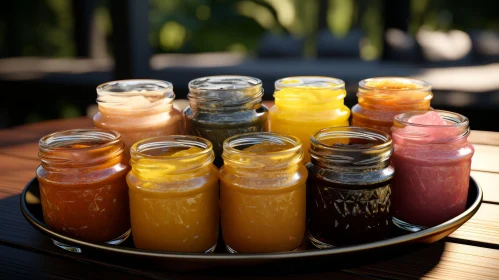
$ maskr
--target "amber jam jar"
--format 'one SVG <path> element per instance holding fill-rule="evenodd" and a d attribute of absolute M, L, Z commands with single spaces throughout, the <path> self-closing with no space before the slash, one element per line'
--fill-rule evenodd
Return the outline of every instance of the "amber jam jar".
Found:
<path fill-rule="evenodd" d="M 222 147 L 224 140 L 231 136 L 244 133 L 265 131 L 267 122 L 268 112 L 267 108 L 262 104 L 263 89 L 261 80 L 252 77 L 227 75 L 229 76 L 215 76 L 199 78 L 189 82 L 189 92 L 188 97 L 190 106 L 186 108 L 184 112 L 186 119 L 187 130 L 190 134 L 208 139 L 213 145 L 214 152 L 216 157 L 214 162 L 217 167 L 222 166 Z"/>
<path fill-rule="evenodd" d="M 306 186 L 307 170 L 301 162 L 303 154 L 300 140 L 296 137 L 275 133 L 262 132 L 237 135 L 227 139 L 224 143 L 224 150 L 223 154 L 224 164 L 220 170 L 220 197 L 222 232 L 224 241 L 229 252 L 233 253 L 240 252 L 245 253 L 290 251 L 299 248 L 304 238 L 306 217 Z"/>
<path fill-rule="evenodd" d="M 129 236 L 130 228 L 128 193 L 128 188 L 126 183 L 127 165 L 123 164 L 123 158 L 124 144 L 118 132 L 95 129 L 76 129 L 49 134 L 41 139 L 39 143 L 39 156 L 41 163 L 37 170 L 37 176 L 39 183 L 42 208 L 45 223 L 55 231 L 68 236 L 89 242 L 115 244 L 122 242 Z M 55 241 L 56 245 L 61 246 L 66 249 L 75 250 L 71 247 Z"/>
<path fill-rule="evenodd" d="M 213 165 L 214 155 L 211 143 L 205 139 L 193 136 L 172 135 L 151 138 L 135 143 L 131 149 L 131 170 L 127 177 L 129 189 L 131 222 L 134 243 L 137 248 L 151 250 L 177 252 L 211 252 L 215 249 L 219 235 L 219 200 L 218 169 Z"/>
<path fill-rule="evenodd" d="M 352 126 L 365 127 L 377 129 L 381 130 L 389 134 L 391 133 L 390 129 L 393 123 L 394 117 L 399 114 L 410 111 L 426 110 L 430 110 L 430 102 L 433 97 L 431 90 L 431 85 L 427 82 L 415 79 L 398 77 L 378 77 L 363 80 L 359 83 L 359 87 L 357 95 L 358 99 L 358 103 L 352 109 Z"/>
<path fill-rule="evenodd" d="M 392 140 L 388 134 L 374 129 L 353 127 L 330 127 L 318 131 L 311 138 L 310 154 L 312 159 L 308 165 L 309 175 L 307 182 L 307 208 L 308 236 L 312 243 L 319 249 L 364 243 L 388 238 L 392 219 L 390 206 L 391 202 L 391 189 L 390 185 L 394 174 L 394 169 L 390 164 L 390 157 L 392 153 Z"/>
<path fill-rule="evenodd" d="M 136 142 L 148 138 L 158 136 L 173 135 L 184 134 L 184 121 L 181 113 L 173 107 L 173 102 L 175 97 L 172 84 L 166 81 L 140 79 L 138 80 L 125 80 L 108 82 L 97 87 L 97 100 L 99 112 L 93 118 L 95 126 L 101 128 L 115 130 L 121 134 L 126 147 L 124 154 L 128 160 L 130 147 Z"/>

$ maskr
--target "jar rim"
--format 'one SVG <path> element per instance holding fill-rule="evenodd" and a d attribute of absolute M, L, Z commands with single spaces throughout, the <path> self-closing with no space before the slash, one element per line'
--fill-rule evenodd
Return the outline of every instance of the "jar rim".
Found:
<path fill-rule="evenodd" d="M 211 153 L 213 154 L 213 146 L 211 142 L 205 138 L 189 135 L 170 135 L 168 136 L 160 136 L 144 139 L 133 144 L 130 150 L 131 156 L 131 160 L 135 161 L 134 159 L 138 157 L 143 158 L 161 160 L 172 160 L 189 159 L 207 155 Z M 195 147 L 202 148 L 202 150 L 198 152 L 187 155 L 168 156 L 154 155 L 145 153 L 149 150 L 161 148 L 173 148 L 175 147 L 187 147 L 185 148 Z M 214 157 L 213 155 L 210 161 L 213 161 Z"/>
<path fill-rule="evenodd" d="M 162 80 L 148 79 L 125 79 L 123 80 L 119 80 L 111 81 L 98 85 L 96 88 L 98 95 L 119 93 L 123 93 L 130 92 L 133 88 L 129 90 L 124 90 L 114 91 L 110 90 L 119 85 L 130 86 L 130 87 L 135 86 L 139 87 L 150 86 L 154 86 L 159 88 L 151 90 L 145 90 L 144 93 L 149 91 L 153 91 L 164 90 L 167 94 L 164 98 L 174 98 L 175 96 L 173 90 L 173 84 L 170 82 Z"/>
<path fill-rule="evenodd" d="M 264 92 L 261 80 L 253 77 L 233 75 L 220 75 L 218 76 L 211 76 L 198 78 L 190 81 L 188 86 L 189 90 L 187 97 L 189 100 L 190 108 L 194 110 L 216 111 L 223 110 L 228 111 L 245 109 L 255 109 L 261 107 L 261 102 Z"/>
<path fill-rule="evenodd" d="M 463 115 L 454 112 L 442 110 L 425 110 L 423 111 L 411 111 L 396 115 L 394 118 L 395 121 L 402 124 L 406 126 L 433 128 L 446 127 L 465 128 L 469 126 L 469 119 Z M 451 123 L 447 125 L 431 125 L 415 123 L 408 120 L 411 117 L 418 115 L 422 115 L 429 112 L 435 112 L 439 114 L 443 119 Z"/>
<path fill-rule="evenodd" d="M 90 128 L 88 129 L 74 129 L 54 132 L 43 137 L 39 141 L 39 150 L 44 151 L 55 149 L 62 151 L 76 150 L 81 151 L 90 151 L 100 149 L 114 145 L 121 141 L 121 134 L 114 130 L 107 130 L 95 128 Z M 91 145 L 83 147 L 67 147 L 67 144 L 85 141 L 94 141 L 98 145 Z M 103 144 L 102 140 L 107 140 Z"/>
<path fill-rule="evenodd" d="M 295 152 L 302 148 L 302 144 L 298 137 L 290 135 L 280 133 L 272 132 L 251 132 L 235 135 L 226 139 L 223 144 L 223 151 L 231 153 L 242 153 L 249 156 L 273 156 Z M 276 151 L 272 151 L 263 153 L 251 152 L 237 149 L 234 145 L 239 145 L 260 144 L 266 140 L 270 140 L 268 141 L 276 143 L 276 140 L 284 141 L 293 145 L 293 147 L 286 149 Z"/>
<path fill-rule="evenodd" d="M 345 87 L 345 82 L 342 80 L 337 78 L 324 76 L 291 76 L 276 80 L 274 85 L 276 90 L 280 89 L 289 88 L 308 88 L 327 89 L 334 90 L 341 89 Z M 285 81 L 292 81 L 295 83 L 288 83 Z"/>
<path fill-rule="evenodd" d="M 376 77 L 364 79 L 360 81 L 358 85 L 360 90 L 361 89 L 368 91 L 373 91 L 380 90 L 392 92 L 400 92 L 423 91 L 431 91 L 432 85 L 426 81 L 413 78 L 393 76 L 386 76 L 384 77 Z M 380 82 L 383 81 L 393 81 L 404 82 L 402 83 L 417 85 L 417 88 L 382 88 L 375 86 L 368 85 L 371 82 Z"/>
<path fill-rule="evenodd" d="M 330 151 L 347 152 L 355 152 L 370 151 L 383 150 L 389 148 L 392 144 L 392 139 L 390 135 L 383 131 L 376 129 L 351 126 L 340 126 L 338 127 L 329 127 L 321 129 L 315 132 L 310 139 L 312 146 L 316 146 Z M 359 138 L 371 141 L 379 140 L 383 142 L 380 144 L 369 146 L 361 147 L 331 145 L 323 143 L 323 140 L 339 138 L 337 139 L 352 138 L 352 137 Z M 311 148 L 310 154 L 315 153 Z"/>
<path fill-rule="evenodd" d="M 230 91 L 246 89 L 254 87 L 262 86 L 262 81 L 257 78 L 249 76 L 237 75 L 215 75 L 211 76 L 201 77 L 191 80 L 188 84 L 188 87 L 191 91 L 192 89 L 197 90 L 207 90 L 226 91 Z M 221 87 L 216 86 L 217 81 L 218 83 L 224 82 L 230 85 L 231 79 L 239 79 L 239 81 L 245 82 L 249 83 L 246 86 L 242 85 L 238 85 L 231 87 Z M 210 83 L 209 85 L 204 84 L 206 83 Z M 213 86 L 211 83 L 214 83 Z"/>

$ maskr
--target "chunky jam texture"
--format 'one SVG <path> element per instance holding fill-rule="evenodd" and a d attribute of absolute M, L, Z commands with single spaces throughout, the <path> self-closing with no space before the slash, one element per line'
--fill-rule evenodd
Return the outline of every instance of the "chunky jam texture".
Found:
<path fill-rule="evenodd" d="M 247 157 L 237 158 L 249 166 L 254 166 L 251 170 L 246 171 L 226 165 L 222 167 L 220 178 L 220 194 L 222 230 L 224 242 L 232 249 L 239 252 L 270 252 L 289 251 L 298 248 L 303 241 L 305 232 L 305 212 L 306 208 L 305 193 L 305 182 L 307 175 L 305 167 L 300 164 L 273 171 L 271 164 L 281 164 L 289 162 L 289 155 L 278 153 L 294 146 L 287 144 L 279 145 L 267 142 L 244 148 L 244 152 L 262 155 L 255 166 Z"/>
<path fill-rule="evenodd" d="M 134 169 L 127 177 L 130 193 L 130 210 L 133 238 L 136 247 L 141 249 L 184 252 L 204 252 L 216 245 L 219 231 L 219 204 L 218 171 L 213 164 L 202 168 L 194 167 L 190 170 L 185 170 L 186 166 L 193 166 L 200 161 L 200 156 L 196 157 L 203 149 L 196 147 L 188 148 L 171 148 L 156 154 L 156 158 L 143 158 L 132 165 Z M 167 158 L 171 160 L 163 160 Z"/>
<path fill-rule="evenodd" d="M 42 209 L 45 223 L 57 232 L 82 240 L 99 243 L 112 240 L 122 235 L 130 229 L 128 190 L 125 177 L 128 170 L 127 166 L 121 163 L 119 158 L 93 166 L 76 167 L 69 164 L 63 168 L 55 168 L 47 169 L 41 166 L 37 169 L 37 176 L 39 181 Z M 86 153 L 79 153 L 77 149 L 85 149 L 101 145 L 97 143 L 81 143 L 79 144 L 72 144 L 53 151 L 52 156 L 56 157 L 58 153 L 68 152 L 76 150 L 80 156 L 80 160 L 85 159 Z"/>
<path fill-rule="evenodd" d="M 393 118 L 397 115 L 404 112 L 419 110 L 430 110 L 430 101 L 432 96 L 431 92 L 420 90 L 421 86 L 415 83 L 411 80 L 385 79 L 374 79 L 366 83 L 366 90 L 361 90 L 358 94 L 358 103 L 352 109 L 352 126 L 373 128 L 381 130 L 387 133 L 391 133 L 390 129 L 393 124 Z"/>

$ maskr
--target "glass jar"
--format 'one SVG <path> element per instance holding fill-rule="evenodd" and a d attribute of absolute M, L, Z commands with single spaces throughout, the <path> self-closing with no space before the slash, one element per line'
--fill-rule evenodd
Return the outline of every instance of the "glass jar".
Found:
<path fill-rule="evenodd" d="M 268 114 L 268 110 L 262 103 L 263 89 L 261 80 L 252 77 L 240 76 L 213 76 L 195 79 L 189 82 L 189 92 L 188 97 L 190 106 L 185 109 L 184 113 L 186 117 L 187 130 L 191 134 L 205 138 L 212 142 L 215 153 L 215 165 L 219 167 L 223 164 L 221 156 L 223 150 L 222 146 L 225 139 L 231 136 L 244 133 L 265 131 Z"/>
<path fill-rule="evenodd" d="M 124 142 L 126 147 L 125 154 L 126 158 L 129 159 L 129 149 L 137 141 L 156 136 L 180 134 L 184 134 L 184 126 L 182 114 L 173 107 L 173 101 L 175 97 L 172 84 L 166 81 L 150 80 L 123 80 L 119 81 L 114 81 L 99 85 L 97 88 L 97 100 L 99 112 L 93 118 L 95 127 L 115 130 L 121 133 Z"/>
<path fill-rule="evenodd" d="M 305 163 L 310 161 L 309 151 L 310 143 L 310 137 L 318 130 L 326 127 L 337 126 L 348 126 L 348 119 L 350 115 L 350 111 L 348 107 L 344 105 L 344 99 L 346 96 L 345 85 L 343 81 L 339 79 L 326 77 L 303 76 L 299 77 L 289 77 L 275 81 L 275 104 L 270 110 L 270 114 L 269 131 L 282 133 L 292 135 L 298 137 L 301 141 L 305 152 L 304 161 Z"/>
<path fill-rule="evenodd" d="M 90 242 L 99 243 L 117 244 L 123 241 L 129 236 L 130 230 L 128 192 L 126 181 L 127 165 L 123 164 L 123 158 L 124 144 L 118 132 L 95 129 L 78 129 L 52 133 L 42 138 L 39 142 L 39 156 L 41 163 L 37 170 L 37 176 L 39 183 L 42 209 L 45 223 L 55 231 L 67 236 Z M 76 248 L 54 241 L 55 244 L 69 250 L 78 250 Z"/>
<path fill-rule="evenodd" d="M 365 127 L 378 129 L 390 134 L 390 129 L 393 123 L 393 119 L 396 115 L 404 112 L 430 109 L 430 102 L 433 97 L 430 84 L 424 81 L 414 79 L 398 77 L 380 77 L 362 80 L 359 84 L 359 90 L 357 94 L 358 102 L 352 109 L 352 126 Z"/>
<path fill-rule="evenodd" d="M 130 211 L 133 239 L 136 247 L 141 249 L 182 252 L 211 252 L 215 249 L 219 235 L 219 203 L 218 170 L 213 164 L 214 154 L 211 143 L 207 139 L 191 136 L 162 136 L 144 140 L 134 144 L 131 149 L 131 170 L 127 177 L 130 200 Z"/>
<path fill-rule="evenodd" d="M 474 153 L 474 148 L 467 140 L 470 131 L 468 118 L 456 113 L 436 110 L 427 112 L 408 112 L 395 117 L 392 133 L 394 144 L 394 153 L 392 157 L 392 162 L 397 170 L 393 184 L 393 218 L 394 224 L 401 228 L 411 231 L 417 231 L 440 224 L 460 214 L 465 210 L 466 206 L 472 157 Z M 431 121 L 432 124 L 423 124 Z"/>
<path fill-rule="evenodd" d="M 375 129 L 352 127 L 332 127 L 320 130 L 311 137 L 311 161 L 307 166 L 309 173 L 307 184 L 307 206 L 308 236 L 313 245 L 320 249 L 371 242 L 389 237 L 392 216 L 390 207 L 391 203 L 391 183 L 394 173 L 394 169 L 390 164 L 390 157 L 392 153 L 392 140 L 388 134 Z"/>
<path fill-rule="evenodd" d="M 220 171 L 220 195 L 222 230 L 223 237 L 227 250 L 232 253 L 241 252 L 247 253 L 254 252 L 274 252 L 295 250 L 301 245 L 305 234 L 306 186 L 307 170 L 301 162 L 303 155 L 303 150 L 298 138 L 281 134 L 264 132 L 241 134 L 227 139 L 224 143 L 224 150 L 223 154 L 224 164 Z"/>

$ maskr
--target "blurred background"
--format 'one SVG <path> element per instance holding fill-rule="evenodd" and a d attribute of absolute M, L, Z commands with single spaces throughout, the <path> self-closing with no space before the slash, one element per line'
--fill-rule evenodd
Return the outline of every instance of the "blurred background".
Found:
<path fill-rule="evenodd" d="M 455 111 L 470 117 L 472 129 L 499 131 L 499 122 L 495 119 L 499 111 L 499 15 L 496 1 L 477 0 L 278 0 L 3 0 L 0 5 L 0 128 L 51 119 L 92 115 L 95 110 L 96 85 L 113 79 L 146 78 L 166 80 L 173 83 L 177 98 L 186 98 L 187 83 L 196 77 L 221 74 L 235 74 L 255 76 L 264 81 L 265 99 L 272 99 L 275 79 L 294 75 L 323 75 L 343 79 L 347 85 L 346 103 L 350 107 L 356 103 L 357 84 L 361 79 L 377 76 L 408 76 L 423 79 L 433 84 L 435 97 L 431 104 L 435 108 Z"/>

